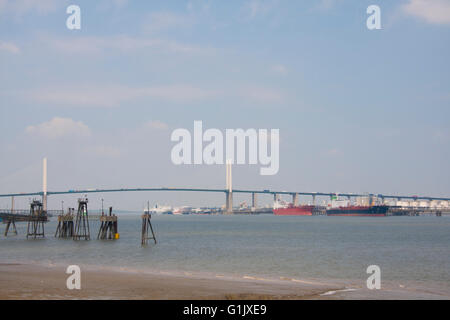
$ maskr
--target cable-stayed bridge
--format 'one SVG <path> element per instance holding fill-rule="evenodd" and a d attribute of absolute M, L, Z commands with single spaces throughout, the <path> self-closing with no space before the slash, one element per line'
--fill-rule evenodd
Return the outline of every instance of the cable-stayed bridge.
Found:
<path fill-rule="evenodd" d="M 231 181 L 231 164 L 227 164 L 227 171 L 226 188 L 222 189 L 212 188 L 173 187 L 126 188 L 96 189 L 87 189 L 55 191 L 51 191 L 47 190 L 47 162 L 44 158 L 43 171 L 43 191 L 33 192 L 25 192 L 0 194 L 0 198 L 4 198 L 9 197 L 13 199 L 16 197 L 24 197 L 37 196 L 42 197 L 42 201 L 44 206 L 44 210 L 47 210 L 47 196 L 78 194 L 105 193 L 128 192 L 193 192 L 222 193 L 226 195 L 226 212 L 232 213 L 233 207 L 233 194 L 250 194 L 252 197 L 252 207 L 257 207 L 257 195 L 269 195 L 273 196 L 274 200 L 277 200 L 279 195 L 288 195 L 292 196 L 292 203 L 297 206 L 299 196 L 311 196 L 314 204 L 317 197 L 344 197 L 348 199 L 364 197 L 377 198 L 383 201 L 390 199 L 396 200 L 425 201 L 450 201 L 450 197 L 440 197 L 413 195 L 372 194 L 352 193 L 320 192 L 309 192 L 293 190 L 294 191 L 287 191 L 264 189 L 233 189 Z"/>

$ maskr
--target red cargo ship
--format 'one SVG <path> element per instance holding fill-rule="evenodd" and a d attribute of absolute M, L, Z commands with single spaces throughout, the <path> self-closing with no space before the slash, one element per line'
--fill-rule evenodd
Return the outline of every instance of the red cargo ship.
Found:
<path fill-rule="evenodd" d="M 295 216 L 312 216 L 315 206 L 311 205 L 307 205 L 293 206 L 292 204 L 286 207 L 278 207 L 273 209 L 273 211 L 274 215 Z"/>

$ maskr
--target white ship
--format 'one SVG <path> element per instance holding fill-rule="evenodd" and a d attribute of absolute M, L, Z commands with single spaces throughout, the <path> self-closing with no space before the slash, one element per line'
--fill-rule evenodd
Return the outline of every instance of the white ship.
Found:
<path fill-rule="evenodd" d="M 172 214 L 173 212 L 173 208 L 169 206 L 161 206 L 157 204 L 154 207 L 149 209 L 145 208 L 145 212 L 149 212 L 151 214 L 161 215 L 162 214 Z"/>

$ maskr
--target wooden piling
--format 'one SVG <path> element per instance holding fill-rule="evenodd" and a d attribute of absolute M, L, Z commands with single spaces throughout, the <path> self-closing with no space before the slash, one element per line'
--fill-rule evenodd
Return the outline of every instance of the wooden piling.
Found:
<path fill-rule="evenodd" d="M 38 236 L 39 237 L 45 238 L 44 224 L 47 220 L 47 216 L 45 211 L 43 209 L 43 205 L 40 201 L 34 200 L 30 206 L 30 216 L 28 221 L 27 232 L 27 239 L 32 236 L 35 240 Z"/>
<path fill-rule="evenodd" d="M 87 206 L 88 200 L 87 198 L 80 198 L 78 201 L 78 209 L 76 217 L 74 229 L 73 240 L 90 240 L 90 234 L 89 221 L 88 210 Z"/>
<path fill-rule="evenodd" d="M 117 216 L 113 215 L 112 212 L 112 207 L 110 207 L 109 210 L 109 215 L 104 215 L 103 213 L 100 217 L 101 224 L 97 237 L 97 239 L 106 240 L 112 240 L 116 239 L 116 234 L 118 234 L 118 229 Z"/>
<path fill-rule="evenodd" d="M 16 227 L 14 218 L 12 218 L 8 220 L 7 223 L 4 236 L 8 236 L 9 229 L 11 225 L 13 226 L 14 230 L 14 234 L 17 235 L 18 233 Z"/>
<path fill-rule="evenodd" d="M 73 223 L 74 218 L 73 209 L 69 208 L 69 212 L 67 214 L 63 214 L 58 216 L 58 225 L 55 233 L 55 237 L 62 238 L 72 238 L 74 233 L 74 221 Z"/>
<path fill-rule="evenodd" d="M 149 210 L 149 208 L 147 212 L 146 212 L 141 216 L 142 220 L 142 228 L 141 241 L 141 245 L 144 246 L 148 244 L 148 239 L 153 239 L 156 245 L 157 241 L 152 227 L 151 220 L 151 215 Z M 149 236 L 149 228 L 151 232 L 151 236 Z"/>

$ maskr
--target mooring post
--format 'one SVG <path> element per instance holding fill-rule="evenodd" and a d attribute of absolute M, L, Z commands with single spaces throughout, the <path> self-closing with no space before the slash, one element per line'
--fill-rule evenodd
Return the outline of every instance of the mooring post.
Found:
<path fill-rule="evenodd" d="M 55 233 L 55 237 L 64 238 L 69 238 L 73 237 L 73 233 L 74 227 L 73 221 L 74 217 L 72 213 L 73 211 L 70 207 L 67 215 L 63 213 L 63 214 L 58 216 L 58 225 Z"/>
<path fill-rule="evenodd" d="M 109 210 L 109 215 L 104 215 L 103 212 L 100 218 L 101 224 L 97 237 L 97 239 L 101 239 L 103 240 L 107 239 L 111 240 L 114 239 L 118 239 L 118 229 L 117 224 L 118 226 L 117 220 L 118 220 L 117 216 L 112 214 L 112 207 L 110 207 Z"/>
<path fill-rule="evenodd" d="M 151 220 L 151 216 L 149 206 L 149 202 L 148 204 L 148 210 L 143 212 L 145 213 L 142 216 L 142 221 L 141 242 L 141 246 L 144 246 L 148 244 L 148 239 L 153 239 L 156 245 L 157 241 L 152 227 Z M 149 237 L 149 235 L 149 228 L 153 236 Z"/>
<path fill-rule="evenodd" d="M 86 198 L 80 198 L 78 201 L 78 209 L 76 218 L 74 231 L 73 240 L 78 240 L 82 239 L 86 240 L 90 240 L 90 234 L 89 221 L 87 203 L 88 205 L 88 199 Z"/>
<path fill-rule="evenodd" d="M 43 205 L 41 201 L 34 200 L 30 206 L 30 214 L 28 222 L 27 231 L 27 239 L 30 237 L 34 237 L 35 239 L 39 236 L 40 237 L 45 237 L 44 224 L 47 220 L 46 212 L 43 209 Z"/>
<path fill-rule="evenodd" d="M 11 218 L 11 219 L 7 221 L 7 225 L 5 230 L 5 234 L 3 235 L 8 236 L 9 229 L 12 223 L 12 227 L 13 225 L 15 235 L 19 234 L 18 233 L 16 228 L 15 223 L 14 217 Z"/>

